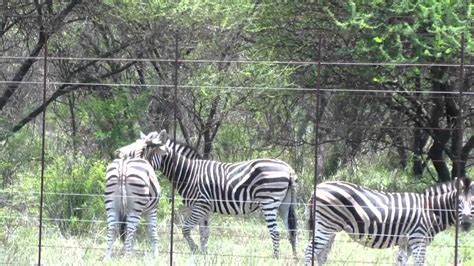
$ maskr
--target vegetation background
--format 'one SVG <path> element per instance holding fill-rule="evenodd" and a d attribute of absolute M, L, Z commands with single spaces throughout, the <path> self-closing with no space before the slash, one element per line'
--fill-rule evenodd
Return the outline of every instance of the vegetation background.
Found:
<path fill-rule="evenodd" d="M 45 183 L 43 252 L 44 264 L 142 264 L 147 263 L 168 264 L 170 212 L 170 183 L 163 179 L 164 194 L 159 206 L 162 256 L 155 259 L 139 255 L 133 258 L 104 261 L 105 231 L 103 198 L 105 169 L 115 149 L 136 139 L 139 132 L 165 129 L 173 135 L 175 107 L 178 139 L 195 147 L 208 158 L 230 162 L 262 157 L 275 157 L 287 161 L 299 174 L 300 250 L 302 254 L 306 241 L 303 210 L 313 188 L 315 153 L 315 121 L 319 121 L 318 165 L 320 180 L 345 180 L 386 191 L 420 191 L 428 185 L 453 178 L 459 169 L 455 161 L 460 159 L 460 174 L 473 177 L 473 100 L 471 90 L 474 78 L 473 4 L 468 1 L 409 0 L 399 1 L 179 1 L 106 0 L 102 1 L 0 0 L 0 146 L 0 264 L 36 264 L 38 239 L 42 112 L 46 111 Z M 271 242 L 260 214 L 246 217 L 213 216 L 209 256 L 190 256 L 178 228 L 175 232 L 177 264 L 295 264 L 291 259 L 271 260 Z M 364 249 L 343 235 L 338 237 L 330 258 L 335 264 L 392 264 L 397 249 L 379 250 Z M 450 265 L 453 260 L 453 231 L 438 235 L 429 250 L 429 265 Z M 474 234 L 461 235 L 461 248 L 464 265 L 474 265 Z M 42 102 L 44 63 L 42 57 L 48 48 L 46 102 Z M 139 237 L 138 253 L 149 248 L 142 233 Z M 320 107 L 316 110 L 315 89 L 321 84 Z M 177 226 L 185 214 L 178 197 Z M 290 257 L 288 241 L 282 241 L 283 256 Z M 172 95 L 175 81 L 178 85 L 178 100 Z M 460 66 L 463 47 L 465 68 L 462 75 Z M 318 79 L 318 59 L 324 62 Z M 175 68 L 177 37 L 179 65 Z M 457 95 L 464 90 L 462 102 Z M 462 48 L 461 33 L 465 40 Z"/>

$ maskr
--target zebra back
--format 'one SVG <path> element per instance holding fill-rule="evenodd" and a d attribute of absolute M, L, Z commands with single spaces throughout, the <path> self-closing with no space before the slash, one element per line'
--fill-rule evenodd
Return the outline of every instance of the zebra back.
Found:
<path fill-rule="evenodd" d="M 115 151 L 117 158 L 143 158 L 146 154 L 146 148 L 148 147 L 144 139 L 138 139 L 134 142 L 128 145 L 124 146 L 120 148 Z M 170 149 L 171 151 L 175 151 L 179 154 L 189 159 L 203 159 L 203 156 L 194 148 L 187 144 L 172 140 L 168 138 L 166 144 Z"/>
<path fill-rule="evenodd" d="M 166 143 L 167 147 L 168 146 L 173 152 L 176 146 L 176 153 L 177 153 L 189 159 L 203 159 L 203 156 L 194 148 L 187 144 L 179 142 L 174 140 L 168 139 Z"/>
<path fill-rule="evenodd" d="M 116 206 L 121 206 L 121 210 L 115 210 L 121 212 L 127 211 L 128 198 L 133 194 L 139 192 L 147 197 L 146 198 L 142 197 L 136 200 L 142 202 L 143 211 L 147 211 L 156 206 L 160 197 L 161 189 L 155 173 L 148 161 L 138 158 L 119 158 L 110 163 L 107 168 L 106 179 L 105 185 L 106 185 L 105 193 L 107 210 L 111 210 Z M 120 204 L 113 205 L 116 200 L 120 200 Z"/>
<path fill-rule="evenodd" d="M 436 196 L 443 195 L 449 193 L 456 192 L 458 188 L 457 189 L 458 180 L 459 182 L 459 186 L 460 192 L 465 194 L 468 195 L 468 194 L 472 196 L 474 184 L 471 180 L 472 179 L 465 177 L 461 177 L 463 178 L 456 178 L 452 180 L 441 183 L 436 184 L 431 186 L 426 189 L 425 190 L 425 194 L 428 196 Z"/>

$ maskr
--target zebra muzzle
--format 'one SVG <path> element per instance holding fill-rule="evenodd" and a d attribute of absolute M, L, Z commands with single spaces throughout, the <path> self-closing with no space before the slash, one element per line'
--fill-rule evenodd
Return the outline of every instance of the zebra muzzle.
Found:
<path fill-rule="evenodd" d="M 472 223 L 473 222 L 467 221 L 469 222 L 464 222 L 464 221 L 460 223 L 460 228 L 464 231 L 469 231 L 471 227 Z"/>

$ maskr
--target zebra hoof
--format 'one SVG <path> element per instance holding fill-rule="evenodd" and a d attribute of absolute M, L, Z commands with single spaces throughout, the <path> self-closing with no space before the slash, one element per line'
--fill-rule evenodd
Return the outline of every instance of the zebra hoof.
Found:
<path fill-rule="evenodd" d="M 190 247 L 192 254 L 196 254 L 198 252 L 199 248 L 195 243 L 194 245 L 190 245 Z"/>

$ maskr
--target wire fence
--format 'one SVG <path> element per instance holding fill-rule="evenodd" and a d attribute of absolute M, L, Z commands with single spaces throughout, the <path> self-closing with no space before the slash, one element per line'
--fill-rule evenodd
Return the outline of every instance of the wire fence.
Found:
<path fill-rule="evenodd" d="M 372 99 L 389 99 L 397 95 L 427 99 L 452 99 L 462 101 L 470 101 L 474 93 L 461 86 L 458 91 L 401 90 L 367 85 L 355 88 L 341 87 L 336 84 L 321 84 L 320 71 L 322 67 L 392 67 L 397 68 L 418 67 L 422 68 L 443 67 L 458 69 L 463 74 L 465 69 L 474 68 L 473 64 L 464 64 L 464 54 L 460 55 L 459 64 L 449 63 L 435 63 L 353 62 L 323 61 L 321 50 L 317 61 L 285 61 L 185 59 L 179 57 L 179 38 L 176 38 L 176 58 L 125 58 L 103 57 L 61 57 L 48 55 L 46 42 L 44 56 L 35 57 L 3 55 L 0 58 L 0 64 L 26 60 L 43 61 L 43 76 L 36 79 L 16 81 L 12 80 L 0 80 L 0 84 L 6 86 L 17 86 L 23 90 L 43 90 L 43 105 L 46 106 L 46 95 L 54 94 L 63 87 L 95 87 L 134 88 L 147 89 L 154 88 L 174 90 L 175 109 L 178 101 L 176 90 L 194 90 L 207 89 L 231 91 L 286 91 L 311 93 L 319 104 L 321 93 L 327 93 L 338 97 L 357 98 L 368 97 Z M 254 86 L 228 86 L 204 84 L 179 84 L 177 76 L 180 72 L 180 66 L 187 64 L 223 64 L 257 64 L 288 65 L 301 67 L 310 66 L 317 67 L 318 73 L 314 73 L 319 83 L 314 87 L 297 86 L 292 87 Z M 122 82 L 60 81 L 48 75 L 48 64 L 57 61 L 84 61 L 120 62 L 167 63 L 174 67 L 175 71 L 172 83 L 162 84 L 147 84 Z M 0 215 L 0 220 L 20 220 L 25 223 L 37 224 L 39 229 L 38 244 L 25 247 L 38 248 L 38 265 L 42 265 L 41 254 L 44 249 L 79 249 L 94 250 L 105 253 L 104 243 L 90 243 L 86 246 L 42 243 L 47 240 L 49 227 L 44 224 L 53 224 L 58 222 L 75 223 L 89 223 L 105 229 L 107 220 L 103 219 L 87 219 L 64 217 L 44 217 L 44 199 L 49 196 L 105 198 L 103 194 L 86 194 L 67 191 L 46 191 L 42 184 L 40 192 L 34 191 L 4 190 L 0 196 L 8 198 L 18 194 L 39 197 L 34 207 L 39 209 L 39 217 L 12 215 Z M 168 254 L 170 266 L 180 259 L 172 256 L 177 255 L 192 257 L 192 253 L 175 250 L 175 245 L 183 245 L 185 239 L 180 239 L 181 243 L 174 243 L 174 239 L 181 236 L 180 229 L 183 225 L 183 221 L 177 221 L 174 204 L 176 198 L 173 193 L 171 196 L 163 196 L 162 200 L 172 202 L 170 225 L 160 224 L 159 234 L 168 238 L 167 242 L 170 246 L 161 246 L 159 253 L 164 256 Z M 207 225 L 213 231 L 219 231 L 222 235 L 228 230 L 236 242 L 266 241 L 270 245 L 270 237 L 260 216 L 262 229 L 249 224 L 215 225 Z M 410 127 L 387 125 L 374 125 L 359 123 L 344 124 L 347 128 L 409 130 L 417 129 L 459 132 L 462 138 L 463 130 L 468 129 L 466 125 L 459 124 L 452 127 L 420 126 L 414 125 Z M 430 248 L 448 250 L 454 250 L 456 264 L 458 260 L 458 248 L 469 249 L 474 247 L 467 243 L 459 244 L 458 223 L 455 223 L 455 243 L 439 243 L 430 245 Z M 256 254 L 224 252 L 215 249 L 205 257 L 229 257 L 257 259 L 272 259 L 271 255 L 265 256 Z M 315 107 L 315 127 L 315 143 L 310 143 L 318 147 L 322 141 L 319 128 L 337 128 L 337 123 L 322 122 L 317 114 L 319 107 Z M 346 259 L 329 260 L 328 263 L 357 264 L 375 264 L 379 265 L 390 264 L 369 259 L 363 260 Z M 298 203 L 299 207 L 304 207 L 314 213 L 319 207 L 353 207 L 345 204 L 318 204 Z M 46 124 L 42 126 L 42 134 L 43 142 L 41 164 L 41 183 L 44 183 Z M 375 232 L 370 234 L 370 238 L 383 237 L 403 238 L 405 235 Z M 320 170 L 316 148 L 314 185 L 318 183 Z M 348 235 L 362 242 L 372 240 L 350 231 Z M 336 239 L 335 245 L 355 242 L 350 239 Z M 457 164 L 461 159 L 461 150 L 458 146 L 457 155 L 452 161 Z M 434 211 L 455 212 L 452 208 L 430 208 Z M 283 255 L 280 260 L 294 262 L 295 257 Z M 309 230 L 300 228 L 298 231 L 301 236 L 309 234 Z M 134 252 L 145 253 L 150 250 L 138 248 Z M 395 206 L 393 210 L 410 210 L 410 207 L 401 208 Z M 256 204 L 252 201 L 239 201 L 240 204 L 245 203 Z M 201 234 L 193 232 L 190 236 L 197 237 Z M 195 198 L 180 198 L 191 202 Z M 42 110 L 44 124 L 46 109 Z M 270 254 L 271 247 L 267 245 L 268 254 Z M 313 193 L 318 193 L 315 185 Z M 181 184 L 173 182 L 174 187 Z M 463 37 L 461 46 L 465 46 Z M 221 203 L 226 200 L 214 200 Z M 105 239 L 105 230 L 101 231 Z M 175 123 L 174 132 L 178 131 Z M 386 221 L 387 226 L 393 223 Z M 318 47 L 321 49 L 321 40 Z M 15 264 L 7 262 L 4 264 Z"/>
<path fill-rule="evenodd" d="M 89 197 L 100 198 L 102 202 L 106 196 L 102 194 L 78 193 L 50 192 L 43 192 L 43 196 L 53 195 L 57 196 L 80 197 Z M 240 200 L 236 201 L 235 199 L 230 200 L 224 199 L 213 199 L 212 202 L 217 204 L 222 203 L 230 203 L 251 204 L 259 205 L 259 202 L 254 200 Z M 1 193 L 14 195 L 17 194 L 28 195 L 33 196 L 31 195 L 39 196 L 40 192 L 31 191 L 9 190 L 5 190 Z M 413 197 L 409 199 L 417 204 L 422 205 L 426 203 L 424 198 L 425 192 L 420 193 L 411 193 Z M 338 207 L 347 208 L 354 207 L 354 204 L 333 203 L 329 204 L 321 203 L 317 206 L 324 207 Z M 143 199 L 148 199 L 150 196 L 142 196 L 142 197 L 134 195 L 129 196 L 127 195 L 123 196 L 117 195 L 110 195 L 107 197 L 114 198 Z M 444 208 L 438 207 L 430 207 L 429 210 L 447 212 L 453 211 L 453 209 L 448 206 L 444 206 Z M 406 210 L 413 210 L 413 208 L 409 206 L 391 206 L 390 209 L 395 211 Z M 386 210 L 388 206 L 379 206 L 370 204 L 372 206 L 361 206 L 362 209 L 367 208 L 379 210 Z M 298 206 L 306 209 L 312 207 L 311 203 L 297 203 Z M 402 195 L 407 192 L 399 193 L 388 193 L 377 191 L 379 194 L 385 193 L 386 197 L 393 195 Z M 171 196 L 164 195 L 160 196 L 160 200 L 169 201 L 173 200 Z M 189 198 L 180 196 L 179 199 L 183 201 L 192 201 L 196 198 Z M 289 203 L 282 203 L 282 205 L 292 205 Z M 450 192 L 455 194 L 455 191 Z M 437 200 L 434 197 L 433 200 Z M 418 194 L 419 198 L 416 197 Z"/>

